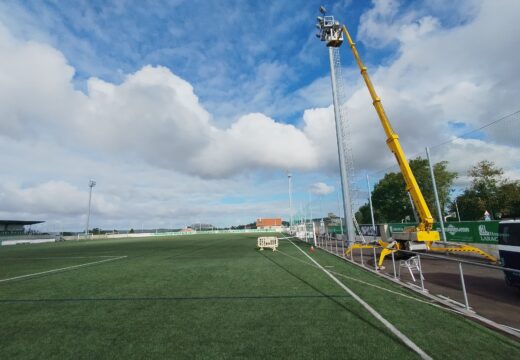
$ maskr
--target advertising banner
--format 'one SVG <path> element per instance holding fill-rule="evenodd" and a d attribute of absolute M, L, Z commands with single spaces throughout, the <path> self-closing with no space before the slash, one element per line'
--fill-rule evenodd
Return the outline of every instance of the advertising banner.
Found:
<path fill-rule="evenodd" d="M 498 244 L 498 221 L 463 221 L 461 222 L 451 222 L 445 223 L 445 230 L 447 241 L 460 242 L 490 244 Z M 411 223 L 393 223 L 388 224 L 390 232 L 400 232 L 405 231 L 406 228 L 415 226 L 417 224 Z M 437 222 L 434 226 L 434 230 L 441 231 L 440 226 Z"/>

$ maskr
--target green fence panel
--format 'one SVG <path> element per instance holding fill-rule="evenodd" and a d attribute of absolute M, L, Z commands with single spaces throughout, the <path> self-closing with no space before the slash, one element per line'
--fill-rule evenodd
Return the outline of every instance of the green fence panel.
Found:
<path fill-rule="evenodd" d="M 338 226 L 328 226 L 327 228 L 327 232 L 332 234 L 342 234 L 342 228 L 339 224 Z"/>
<path fill-rule="evenodd" d="M 278 232 L 275 230 L 253 229 L 238 229 L 234 230 L 211 230 L 205 231 L 175 232 L 165 232 L 150 234 L 153 236 L 174 236 L 189 235 L 206 234 L 210 234 L 233 233 L 269 233 Z"/>
<path fill-rule="evenodd" d="M 498 227 L 499 221 L 464 221 L 462 222 L 451 222 L 445 223 L 445 230 L 447 241 L 456 242 L 491 244 L 498 244 Z M 415 226 L 415 223 L 393 223 L 388 224 L 390 232 L 402 232 L 408 227 Z M 436 223 L 434 226 L 434 230 L 441 231 L 440 224 Z"/>

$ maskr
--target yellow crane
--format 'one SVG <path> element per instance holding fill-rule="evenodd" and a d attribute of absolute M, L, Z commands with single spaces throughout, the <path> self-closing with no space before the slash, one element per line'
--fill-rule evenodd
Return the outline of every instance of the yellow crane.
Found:
<path fill-rule="evenodd" d="M 373 105 L 376 111 L 387 138 L 386 142 L 390 150 L 394 154 L 406 184 L 406 189 L 410 194 L 419 215 L 420 221 L 417 227 L 401 233 L 394 232 L 392 235 L 394 240 L 396 240 L 396 248 L 402 248 L 409 247 L 410 242 L 424 242 L 426 248 L 430 248 L 432 242 L 440 240 L 440 235 L 438 231 L 433 230 L 433 226 L 434 220 L 420 189 L 399 141 L 399 137 L 393 129 L 387 116 L 380 98 L 377 94 L 368 74 L 367 68 L 362 62 L 356 47 L 345 25 L 343 25 L 342 30 L 351 49 L 373 102 Z M 385 256 L 394 249 L 385 247 L 382 252 L 379 263 L 380 267 Z"/>
<path fill-rule="evenodd" d="M 444 247 L 433 247 L 432 243 L 440 240 L 440 233 L 433 229 L 434 220 L 400 144 L 398 136 L 393 129 L 387 116 L 382 103 L 371 81 L 366 67 L 361 60 L 355 44 L 345 25 L 341 25 L 330 16 L 318 17 L 318 27 L 321 31 L 317 36 L 330 47 L 339 47 L 343 42 L 343 34 L 345 35 L 369 92 L 381 124 L 387 137 L 386 142 L 390 150 L 394 154 L 406 184 L 406 189 L 409 193 L 417 210 L 420 220 L 416 227 L 409 228 L 404 232 L 392 232 L 393 243 L 386 243 L 381 240 L 379 242 L 382 248 L 378 264 L 381 268 L 386 255 L 398 250 L 424 250 L 450 252 L 467 252 L 476 253 L 483 256 L 489 260 L 495 262 L 496 258 L 475 247 L 469 245 Z M 354 248 L 364 248 L 372 246 L 364 244 L 353 244 L 346 252 L 350 252 Z M 325 16 L 325 9 L 321 7 L 320 12 Z"/>

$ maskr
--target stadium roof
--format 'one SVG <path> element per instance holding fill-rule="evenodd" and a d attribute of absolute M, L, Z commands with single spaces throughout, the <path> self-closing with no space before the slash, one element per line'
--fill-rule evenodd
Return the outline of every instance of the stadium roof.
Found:
<path fill-rule="evenodd" d="M 0 225 L 30 225 L 42 223 L 45 221 L 35 221 L 17 220 L 0 220 Z"/>

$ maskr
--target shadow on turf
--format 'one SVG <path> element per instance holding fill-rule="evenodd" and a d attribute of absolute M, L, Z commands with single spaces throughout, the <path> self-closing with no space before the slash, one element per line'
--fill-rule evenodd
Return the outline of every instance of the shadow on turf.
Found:
<path fill-rule="evenodd" d="M 212 301 L 214 300 L 218 301 L 223 300 L 265 300 L 288 299 L 298 299 L 323 298 L 323 295 L 260 295 L 256 296 L 215 296 L 193 297 L 125 297 L 103 298 L 68 298 L 46 299 L 0 299 L 0 303 L 17 303 L 40 302 L 67 302 L 100 301 L 201 301 L 208 300 Z M 350 297 L 347 295 L 326 295 L 327 298 L 345 298 Z"/>
<path fill-rule="evenodd" d="M 400 341 L 395 338 L 382 329 L 379 328 L 369 321 L 358 314 L 354 312 L 346 306 L 340 302 L 335 299 L 339 296 L 332 296 L 325 293 L 313 285 L 274 260 L 268 256 L 265 255 L 264 252 L 258 251 L 263 257 L 277 266 L 290 275 L 320 294 L 322 294 L 317 297 L 323 297 L 328 299 L 333 302 L 344 310 L 348 312 L 358 319 L 377 331 L 382 334 L 392 339 L 401 345 Z M 347 295 L 343 298 L 351 298 L 351 296 Z"/>

